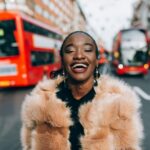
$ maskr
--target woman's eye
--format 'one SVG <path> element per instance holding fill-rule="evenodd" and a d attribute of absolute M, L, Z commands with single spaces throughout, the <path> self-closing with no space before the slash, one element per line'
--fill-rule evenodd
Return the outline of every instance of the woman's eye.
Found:
<path fill-rule="evenodd" d="M 94 50 L 90 49 L 85 49 L 85 52 L 92 52 Z"/>
<path fill-rule="evenodd" d="M 76 51 L 74 49 L 70 48 L 66 49 L 65 48 L 65 53 L 70 53 Z"/>

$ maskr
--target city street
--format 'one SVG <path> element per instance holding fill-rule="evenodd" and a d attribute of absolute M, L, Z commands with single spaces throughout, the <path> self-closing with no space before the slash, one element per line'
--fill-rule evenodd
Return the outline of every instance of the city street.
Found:
<path fill-rule="evenodd" d="M 21 126 L 20 115 L 21 105 L 24 98 L 26 94 L 30 92 L 33 88 L 34 87 L 30 87 L 26 88 L 17 88 L 1 89 L 0 92 L 0 150 L 21 150 L 20 137 L 20 130 Z M 150 135 L 150 121 L 149 123 L 150 117 L 150 83 L 150 71 L 149 74 L 147 78 L 139 77 L 128 76 L 118 77 L 124 80 L 133 87 L 133 88 L 141 98 L 142 104 L 142 110 L 141 108 L 143 122 L 144 124 L 144 130 L 145 138 L 143 144 L 143 150 L 149 150 L 150 146 L 150 141 L 149 143 Z"/>
<path fill-rule="evenodd" d="M 137 136 L 137 132 L 134 132 L 132 125 L 139 127 L 136 123 L 136 112 L 133 119 L 124 116 L 135 110 L 130 104 L 122 103 L 122 97 L 132 103 L 133 97 L 130 101 L 130 92 L 126 92 L 124 86 L 121 86 L 126 93 L 115 95 L 118 90 L 119 85 L 115 82 L 105 79 L 110 83 L 115 84 L 116 87 L 109 90 L 111 86 L 105 82 L 94 82 L 93 73 L 95 78 L 107 74 L 126 82 L 139 97 L 141 101 L 140 113 L 144 127 L 144 138 L 141 144 L 142 148 L 139 150 L 150 150 L 150 52 L 150 0 L 95 0 L 93 1 L 81 0 L 0 0 L 0 150 L 22 150 L 21 141 L 21 129 L 22 125 L 21 116 L 22 104 L 26 96 L 30 93 L 40 80 L 46 80 L 49 76 L 54 77 L 61 74 L 71 89 L 67 89 L 65 84 L 60 85 L 65 88 L 56 95 L 65 102 L 71 110 L 70 113 L 71 118 L 69 122 L 67 111 L 60 103 L 62 110 L 47 98 L 54 97 L 49 93 L 44 95 L 38 102 L 36 97 L 31 100 L 29 105 L 24 105 L 28 107 L 25 113 L 25 123 L 30 128 L 34 129 L 34 124 L 38 124 L 35 130 L 42 134 L 33 140 L 31 146 L 27 144 L 30 139 L 25 142 L 25 149 L 33 149 L 34 145 L 36 150 L 39 146 L 43 150 L 51 149 L 56 150 L 61 149 L 66 150 L 67 141 L 65 140 L 67 133 L 70 133 L 70 146 L 76 150 L 80 149 L 78 138 L 80 134 L 84 132 L 89 134 L 83 138 L 81 136 L 81 148 L 93 150 L 97 147 L 104 150 L 109 149 L 121 150 L 138 149 L 133 138 Z M 103 84 L 105 93 L 102 88 L 94 91 L 103 95 L 98 95 L 94 98 L 104 98 L 93 101 L 95 108 L 90 100 L 93 99 L 94 93 L 93 89 L 89 92 L 94 83 Z M 74 123 L 69 132 L 65 129 L 70 125 L 70 121 Z M 119 130 L 120 126 L 125 129 L 124 126 L 131 132 L 125 133 L 125 130 Z M 82 107 L 83 103 L 88 103 L 86 108 Z M 35 100 L 37 108 L 31 104 Z M 107 137 L 106 141 L 98 138 Z M 50 132 L 51 141 L 47 135 Z M 67 117 L 64 119 L 63 110 Z M 32 117 L 31 123 L 27 118 Z M 45 103 L 43 103 L 43 97 L 45 97 Z M 79 117 L 77 111 L 81 111 Z M 57 128 L 51 128 L 54 124 Z M 90 121 L 89 126 L 86 119 Z M 132 119 L 134 122 L 127 122 Z M 22 135 L 29 135 L 27 132 Z M 56 146 L 61 148 L 52 148 Z M 60 114 L 58 118 L 56 114 Z M 53 114 L 50 112 L 57 112 Z M 46 135 L 42 133 L 45 131 Z M 52 132 L 55 134 L 54 138 Z"/>

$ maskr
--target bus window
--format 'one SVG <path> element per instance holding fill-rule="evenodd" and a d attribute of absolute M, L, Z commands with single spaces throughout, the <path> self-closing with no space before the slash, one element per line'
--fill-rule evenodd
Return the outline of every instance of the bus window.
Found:
<path fill-rule="evenodd" d="M 145 63 L 146 63 L 147 59 L 147 45 L 146 40 L 145 33 L 139 30 L 128 30 L 130 31 L 125 31 L 122 33 L 121 46 L 121 51 L 120 51 L 122 59 L 121 58 L 122 62 L 121 63 L 125 65 L 132 65 L 136 66 L 141 65 Z"/>
<path fill-rule="evenodd" d="M 32 66 L 37 66 L 50 64 L 51 62 L 51 64 L 54 63 L 54 53 L 50 52 L 32 51 L 31 54 L 31 62 Z"/>
<path fill-rule="evenodd" d="M 23 20 L 23 22 L 24 30 L 30 32 L 45 36 L 50 37 L 48 38 L 52 38 L 58 40 L 62 40 L 62 36 L 58 34 L 53 32 L 54 31 L 50 31 L 46 29 L 44 29 L 41 27 L 31 23 L 25 20 Z"/>
<path fill-rule="evenodd" d="M 1 20 L 0 23 L 0 57 L 13 56 L 17 55 L 19 54 L 18 45 L 15 38 L 14 33 L 15 29 L 16 31 L 15 21 L 13 20 Z"/>
<path fill-rule="evenodd" d="M 142 51 L 136 51 L 135 55 L 134 56 L 134 61 L 138 63 L 139 62 L 145 62 L 146 59 L 147 61 L 147 53 L 146 53 Z"/>

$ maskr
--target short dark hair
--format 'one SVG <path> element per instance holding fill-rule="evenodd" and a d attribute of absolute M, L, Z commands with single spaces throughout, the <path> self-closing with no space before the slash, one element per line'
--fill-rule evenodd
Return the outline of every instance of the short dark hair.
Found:
<path fill-rule="evenodd" d="M 74 34 L 79 33 L 81 33 L 87 35 L 89 38 L 90 36 L 90 38 L 93 42 L 95 46 L 96 50 L 96 58 L 99 59 L 99 52 L 98 47 L 95 40 L 94 39 L 89 33 L 82 31 L 73 31 L 75 32 L 71 32 L 70 34 L 66 36 L 64 40 L 60 49 L 60 55 L 62 59 L 63 55 L 63 50 L 65 43 L 68 39 L 68 38 Z"/>

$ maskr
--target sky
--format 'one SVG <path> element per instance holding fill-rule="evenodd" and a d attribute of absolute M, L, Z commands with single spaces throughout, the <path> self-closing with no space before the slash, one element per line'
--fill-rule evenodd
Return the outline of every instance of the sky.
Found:
<path fill-rule="evenodd" d="M 133 13 L 133 7 L 138 0 L 78 0 L 81 7 L 87 19 L 87 21 L 91 27 L 95 32 L 98 35 L 94 37 L 100 37 L 102 40 L 101 44 L 102 43 L 106 49 L 111 50 L 112 46 L 112 40 L 116 33 L 121 29 L 128 28 L 130 27 L 130 23 Z"/>

